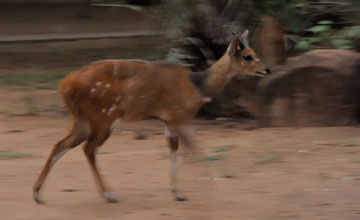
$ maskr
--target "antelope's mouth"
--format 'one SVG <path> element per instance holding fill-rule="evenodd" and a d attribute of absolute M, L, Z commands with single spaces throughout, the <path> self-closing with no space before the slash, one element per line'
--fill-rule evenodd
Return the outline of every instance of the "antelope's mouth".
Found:
<path fill-rule="evenodd" d="M 256 76 L 265 77 L 263 76 L 268 75 L 268 72 L 263 71 L 265 72 L 256 71 Z"/>

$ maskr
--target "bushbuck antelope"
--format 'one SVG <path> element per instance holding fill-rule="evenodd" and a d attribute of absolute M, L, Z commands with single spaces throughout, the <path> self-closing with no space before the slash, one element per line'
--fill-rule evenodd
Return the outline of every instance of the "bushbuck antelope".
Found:
<path fill-rule="evenodd" d="M 157 119 L 163 121 L 165 125 L 165 133 L 170 151 L 170 185 L 172 194 L 175 200 L 181 201 L 186 200 L 177 185 L 176 160 L 179 138 L 187 148 L 192 148 L 192 143 L 182 126 L 193 117 L 206 100 L 220 93 L 233 76 L 238 74 L 257 75 L 264 75 L 270 72 L 249 46 L 247 40 L 248 30 L 241 35 L 234 35 L 225 54 L 205 72 L 192 72 L 185 68 L 169 64 L 131 60 L 109 60 L 99 61 L 70 74 L 61 83 L 60 92 L 68 110 L 72 117 L 73 125 L 68 135 L 54 146 L 40 174 L 33 187 L 33 199 L 40 204 L 39 192 L 51 168 L 61 156 L 84 141 L 86 141 L 83 149 L 102 196 L 108 202 L 117 202 L 116 198 L 110 193 L 97 168 L 95 157 L 96 149 L 103 144 L 110 134 L 115 123 L 121 120 L 128 121 L 134 121 L 150 119 Z"/>

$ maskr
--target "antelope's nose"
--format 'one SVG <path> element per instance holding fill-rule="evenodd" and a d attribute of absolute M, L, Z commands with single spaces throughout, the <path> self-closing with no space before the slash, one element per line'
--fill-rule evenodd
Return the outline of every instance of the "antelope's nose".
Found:
<path fill-rule="evenodd" d="M 266 73 L 269 74 L 270 72 L 270 68 L 265 68 Z"/>

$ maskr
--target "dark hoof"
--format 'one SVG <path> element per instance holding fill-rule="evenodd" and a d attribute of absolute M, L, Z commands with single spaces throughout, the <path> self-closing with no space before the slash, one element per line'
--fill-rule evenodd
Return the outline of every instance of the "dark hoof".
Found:
<path fill-rule="evenodd" d="M 39 191 L 38 190 L 34 190 L 33 193 L 33 200 L 38 204 L 44 204 L 44 201 L 40 200 L 39 195 Z"/>
<path fill-rule="evenodd" d="M 107 203 L 116 203 L 120 201 L 114 196 L 110 193 L 109 192 L 105 192 L 103 195 L 104 198 Z"/>
<path fill-rule="evenodd" d="M 107 203 L 117 203 L 120 201 L 118 199 L 114 198 L 107 198 L 105 199 Z"/>
<path fill-rule="evenodd" d="M 175 196 L 175 201 L 188 201 L 188 199 L 186 197 L 182 196 L 177 196 L 176 198 Z"/>

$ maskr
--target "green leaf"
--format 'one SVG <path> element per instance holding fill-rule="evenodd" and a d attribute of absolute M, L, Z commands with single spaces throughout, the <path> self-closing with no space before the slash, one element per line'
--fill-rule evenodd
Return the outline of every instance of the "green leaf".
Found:
<path fill-rule="evenodd" d="M 314 26 L 308 29 L 307 30 L 312 32 L 316 34 L 319 33 L 329 32 L 331 29 L 331 27 L 326 25 L 317 25 L 315 26 Z"/>
<path fill-rule="evenodd" d="M 325 20 L 321 21 L 319 21 L 318 24 L 323 25 L 330 25 L 334 23 L 333 21 Z"/>
<path fill-rule="evenodd" d="M 344 29 L 342 32 L 342 33 L 345 37 L 354 38 L 360 38 L 360 26 L 354 26 L 345 28 Z"/>
<path fill-rule="evenodd" d="M 323 39 L 319 37 L 309 37 L 305 38 L 302 38 L 311 44 L 315 43 L 319 43 L 323 41 Z"/>
<path fill-rule="evenodd" d="M 299 41 L 296 45 L 295 49 L 299 51 L 307 51 L 313 49 L 313 47 L 311 43 L 309 41 L 305 40 L 300 40 L 302 41 Z"/>
<path fill-rule="evenodd" d="M 236 28 L 240 25 L 236 22 L 231 21 L 233 22 L 228 22 L 223 25 L 223 28 L 227 30 L 228 31 L 232 31 L 236 29 Z"/>
<path fill-rule="evenodd" d="M 27 153 L 17 152 L 9 153 L 11 152 L 7 153 L 0 153 L 0 159 L 9 159 L 22 158 L 32 156 L 32 153 L 26 152 Z"/>
<path fill-rule="evenodd" d="M 353 41 L 348 39 L 335 39 L 331 40 L 332 45 L 337 49 L 352 49 L 353 47 Z"/>

